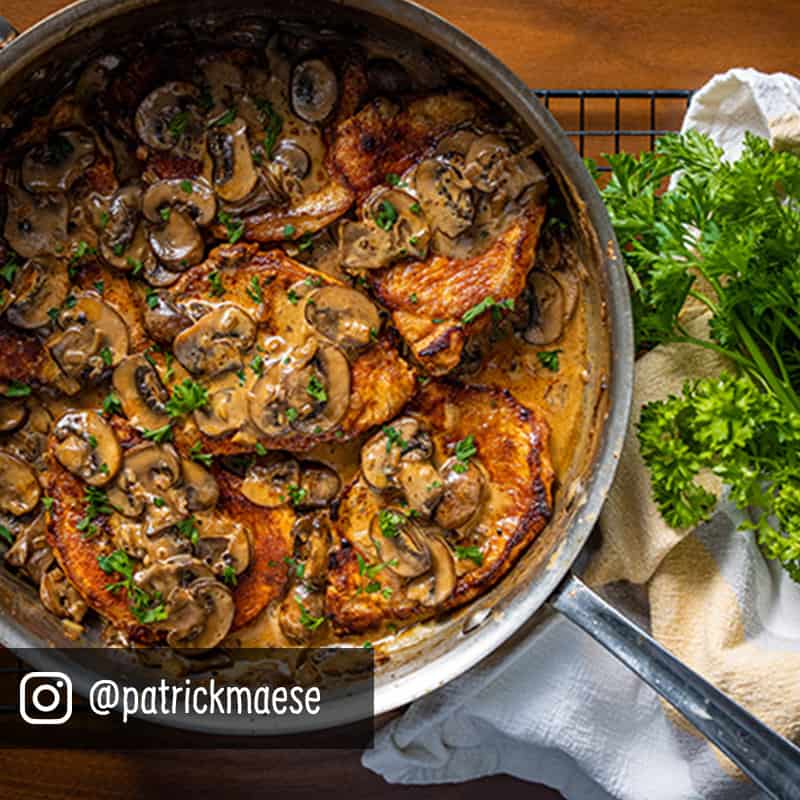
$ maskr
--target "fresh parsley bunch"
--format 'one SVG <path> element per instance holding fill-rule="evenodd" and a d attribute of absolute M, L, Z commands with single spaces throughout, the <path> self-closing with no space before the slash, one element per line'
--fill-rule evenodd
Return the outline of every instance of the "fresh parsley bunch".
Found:
<path fill-rule="evenodd" d="M 772 151 L 765 140 L 748 134 L 741 159 L 733 163 L 724 162 L 721 150 L 706 136 L 694 132 L 660 138 L 655 153 L 609 155 L 613 174 L 602 194 L 611 215 L 633 288 L 637 346 L 642 350 L 664 342 L 690 342 L 725 355 L 732 363 L 731 374 L 687 383 L 681 395 L 643 408 L 639 431 L 642 455 L 650 471 L 654 497 L 665 520 L 676 528 L 696 524 L 709 516 L 718 499 L 697 483 L 696 476 L 707 470 L 717 475 L 728 486 L 732 503 L 748 513 L 764 554 L 779 560 L 795 580 L 800 580 L 800 268 L 800 158 L 792 153 Z M 710 338 L 692 337 L 682 324 L 681 311 L 690 297 L 710 311 Z M 669 177 L 675 184 L 665 190 Z"/>

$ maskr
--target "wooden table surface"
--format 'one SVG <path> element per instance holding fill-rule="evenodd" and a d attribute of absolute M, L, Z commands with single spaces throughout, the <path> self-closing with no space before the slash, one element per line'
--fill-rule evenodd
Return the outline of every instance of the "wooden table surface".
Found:
<path fill-rule="evenodd" d="M 751 66 L 766 71 L 798 71 L 797 36 L 800 29 L 800 3 L 775 0 L 733 3 L 728 0 L 671 0 L 662 4 L 639 0 L 429 0 L 424 4 L 465 30 L 499 56 L 530 85 L 539 88 L 697 88 L 714 73 L 732 66 Z M 439 800 L 480 798 L 490 793 L 507 799 L 555 800 L 557 793 L 501 776 L 464 785 L 408 788 L 389 785 L 360 766 L 358 754 L 334 751 L 227 751 L 117 754 L 103 753 L 15 751 L 0 753 L 0 797 L 23 800 L 90 800 L 189 797 L 193 800 L 251 798 L 264 792 L 289 798 L 334 797 L 346 792 L 356 798 L 388 800 L 434 796 Z M 21 30 L 66 4 L 60 0 L 2 0 L 0 12 Z"/>

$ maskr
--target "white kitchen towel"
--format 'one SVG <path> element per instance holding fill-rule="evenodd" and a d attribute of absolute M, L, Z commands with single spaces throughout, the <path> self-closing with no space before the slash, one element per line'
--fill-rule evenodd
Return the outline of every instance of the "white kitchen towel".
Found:
<path fill-rule="evenodd" d="M 364 754 L 363 764 L 392 782 L 426 784 L 463 781 L 501 772 L 554 787 L 570 800 L 748 800 L 762 796 L 724 758 L 676 717 L 649 689 L 592 640 L 561 617 L 551 617 L 503 657 L 481 665 L 410 707 L 402 716 L 378 732 L 374 748 Z M 601 518 L 602 545 L 587 574 L 591 583 L 613 593 L 622 608 L 646 613 L 653 634 L 669 649 L 772 726 L 791 737 L 800 734 L 800 589 L 777 565 L 765 561 L 750 535 L 736 531 L 738 515 L 724 503 L 710 522 L 691 532 L 668 529 L 655 510 L 633 430 L 641 404 L 678 390 L 685 378 L 712 374 L 724 365 L 685 345 L 657 348 L 637 362 L 633 418 L 619 473 Z M 769 138 L 776 147 L 795 148 L 800 140 L 800 81 L 786 74 L 766 75 L 748 68 L 717 75 L 694 96 L 682 129 L 695 128 L 710 134 L 733 160 L 739 155 L 745 130 Z M 704 325 L 699 317 L 689 324 Z"/>

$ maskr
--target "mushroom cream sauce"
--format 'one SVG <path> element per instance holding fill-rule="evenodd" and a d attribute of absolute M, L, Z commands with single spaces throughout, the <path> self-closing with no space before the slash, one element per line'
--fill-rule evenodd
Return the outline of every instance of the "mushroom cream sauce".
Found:
<path fill-rule="evenodd" d="M 163 643 L 180 652 L 204 652 L 219 646 L 389 642 L 399 630 L 463 605 L 498 581 L 551 518 L 554 490 L 576 447 L 587 374 L 583 271 L 570 239 L 559 197 L 533 142 L 448 64 L 413 48 L 402 54 L 381 41 L 247 19 L 210 42 L 181 40 L 144 54 L 139 46 L 93 57 L 62 94 L 8 129 L 0 162 L 4 215 L 0 253 L 0 529 L 7 566 L 37 586 L 43 606 L 77 639 L 92 618 L 105 622 L 108 641 L 118 644 Z"/>

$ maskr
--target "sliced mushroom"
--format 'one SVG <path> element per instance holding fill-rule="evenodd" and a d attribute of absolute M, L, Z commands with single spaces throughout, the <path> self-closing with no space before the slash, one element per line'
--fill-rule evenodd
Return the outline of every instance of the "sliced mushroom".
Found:
<path fill-rule="evenodd" d="M 112 428 L 94 411 L 75 411 L 64 414 L 56 423 L 53 431 L 57 443 L 54 448 L 54 455 L 63 467 L 92 486 L 103 486 L 109 483 L 116 475 L 120 467 L 122 456 L 120 445 Z"/>
<path fill-rule="evenodd" d="M 179 362 L 192 374 L 214 375 L 224 371 L 241 368 L 243 364 L 243 353 L 254 344 L 256 329 L 254 321 L 243 309 L 231 304 L 223 304 L 203 316 L 194 324 L 181 332 L 174 340 L 174 353 Z"/>
<path fill-rule="evenodd" d="M 62 249 L 66 245 L 69 207 L 66 197 L 62 194 L 32 194 L 17 186 L 9 185 L 7 189 L 7 209 L 4 234 L 9 245 L 23 258 L 32 258 L 41 254 L 49 255 Z"/>
<path fill-rule="evenodd" d="M 135 585 L 151 596 L 160 596 L 166 599 L 178 587 L 191 585 L 195 581 L 213 579 L 213 574 L 207 566 L 202 562 L 188 554 L 179 554 L 135 572 L 134 577 Z"/>
<path fill-rule="evenodd" d="M 8 433 L 17 430 L 24 424 L 28 417 L 28 407 L 26 403 L 16 399 L 12 399 L 4 396 L 5 386 L 0 391 L 0 433 Z"/>
<path fill-rule="evenodd" d="M 42 327 L 50 323 L 49 310 L 60 308 L 68 296 L 70 285 L 66 263 L 45 255 L 29 259 L 16 273 L 10 290 L 14 298 L 6 313 L 9 322 L 18 327 L 25 329 L 32 329 Z"/>
<path fill-rule="evenodd" d="M 297 116 L 307 122 L 314 123 L 322 123 L 330 116 L 336 104 L 338 97 L 338 83 L 336 75 L 329 65 L 320 59 L 316 58 L 298 63 L 292 72 L 291 85 L 291 96 L 293 109 Z"/>
<path fill-rule="evenodd" d="M 432 227 L 451 239 L 456 237 L 469 228 L 473 221 L 475 212 L 470 183 L 455 164 L 437 159 L 425 159 L 417 168 L 415 175 L 415 184 L 420 203 L 427 219 Z"/>
<path fill-rule="evenodd" d="M 561 337 L 564 325 L 564 296 L 560 284 L 548 273 L 536 271 L 531 273 L 529 279 L 529 284 L 533 290 L 533 297 L 531 303 L 531 319 L 528 327 L 524 334 L 524 338 L 528 343 L 536 345 L 547 345 L 553 343 Z"/>
<path fill-rule="evenodd" d="M 169 394 L 154 367 L 143 354 L 128 356 L 118 365 L 113 374 L 112 382 L 121 403 L 124 412 L 131 424 L 140 429 L 158 429 L 170 421 L 165 405 L 169 399 Z"/>
<path fill-rule="evenodd" d="M 5 560 L 8 565 L 22 571 L 30 577 L 34 584 L 39 585 L 44 575 L 54 563 L 54 557 L 47 540 L 46 518 L 44 513 L 39 513 L 32 521 L 26 524 L 16 521 L 18 528 L 15 532 L 15 541 L 5 554 Z M 9 526 L 14 526 L 12 521 Z"/>
<path fill-rule="evenodd" d="M 296 505 L 300 508 L 322 508 L 332 503 L 340 491 L 341 483 L 339 476 L 333 469 L 324 465 L 307 463 L 303 465 L 299 484 L 300 496 Z"/>
<path fill-rule="evenodd" d="M 304 149 L 294 142 L 285 140 L 278 145 L 273 154 L 272 159 L 272 163 L 277 164 L 286 175 L 290 176 L 298 181 L 303 180 L 309 173 L 311 166 L 311 160 L 308 154 Z"/>
<path fill-rule="evenodd" d="M 419 423 L 412 417 L 402 417 L 393 421 L 369 439 L 361 449 L 361 468 L 365 479 L 372 487 L 381 491 L 397 485 L 397 475 L 403 455 L 411 448 L 418 450 L 426 443 L 418 435 L 420 431 Z M 427 444 L 431 443 L 428 437 Z"/>
<path fill-rule="evenodd" d="M 45 608 L 59 618 L 70 619 L 80 623 L 89 608 L 79 593 L 68 580 L 60 568 L 56 567 L 43 576 L 40 586 L 40 599 Z"/>
<path fill-rule="evenodd" d="M 238 575 L 245 571 L 250 564 L 251 554 L 251 545 L 249 533 L 243 525 L 217 513 L 197 516 L 198 537 L 196 547 L 197 557 L 201 560 L 217 575 L 222 575 L 229 567 Z"/>
<path fill-rule="evenodd" d="M 439 535 L 431 535 L 426 538 L 431 561 L 430 574 L 416 579 L 407 589 L 407 596 L 411 599 L 416 600 L 426 607 L 434 607 L 439 605 L 449 598 L 455 589 L 457 580 L 454 558 L 449 547 Z"/>
<path fill-rule="evenodd" d="M 312 641 L 325 615 L 325 597 L 322 591 L 311 590 L 302 583 L 293 582 L 278 609 L 278 620 L 281 631 L 291 641 L 298 644 L 306 644 Z"/>
<path fill-rule="evenodd" d="M 154 222 L 160 221 L 166 213 L 165 209 L 176 209 L 186 214 L 199 226 L 206 226 L 214 220 L 216 209 L 215 195 L 205 182 L 195 180 L 165 179 L 152 184 L 145 193 L 142 200 L 142 212 L 147 219 Z"/>
<path fill-rule="evenodd" d="M 18 517 L 33 510 L 38 503 L 41 496 L 41 489 L 34 470 L 27 464 L 18 458 L 4 451 L 0 451 L 0 512 Z"/>
<path fill-rule="evenodd" d="M 443 495 L 443 483 L 438 471 L 429 460 L 414 460 L 404 456 L 400 461 L 396 477 L 397 483 L 403 492 L 411 508 L 426 516 L 430 516 L 433 512 Z"/>
<path fill-rule="evenodd" d="M 129 184 L 120 188 L 111 199 L 106 212 L 107 218 L 99 236 L 101 255 L 106 262 L 119 269 L 129 271 L 138 268 L 139 263 L 146 269 L 152 269 L 154 258 L 148 243 L 145 228 L 141 220 L 141 208 L 142 188 L 137 184 Z"/>
<path fill-rule="evenodd" d="M 510 157 L 511 153 L 509 145 L 501 138 L 494 134 L 487 134 L 473 140 L 466 154 L 465 175 L 472 185 L 479 190 L 487 193 L 496 189 L 502 176 L 504 161 Z"/>
<path fill-rule="evenodd" d="M 474 458 L 465 464 L 454 457 L 449 459 L 442 465 L 440 472 L 443 478 L 444 490 L 433 520 L 445 530 L 462 529 L 474 520 L 480 513 L 486 496 L 488 483 L 483 467 Z"/>
<path fill-rule="evenodd" d="M 169 298 L 157 293 L 152 307 L 147 303 L 144 312 L 144 326 L 149 336 L 158 342 L 171 344 L 175 337 L 192 324 L 192 319 L 183 308 L 176 305 Z"/>
<path fill-rule="evenodd" d="M 320 589 L 324 588 L 328 569 L 329 555 L 332 539 L 330 518 L 327 514 L 307 514 L 298 518 L 294 524 L 291 532 L 294 543 L 294 560 L 303 564 L 302 575 L 298 576 L 295 569 L 295 576 L 302 578 L 303 583 L 310 587 Z"/>
<path fill-rule="evenodd" d="M 416 521 L 405 514 L 401 509 L 388 507 L 375 514 L 370 525 L 370 535 L 376 551 L 376 556 L 383 562 L 387 562 L 387 569 L 402 578 L 412 578 L 425 574 L 431 567 L 431 558 L 428 546 L 428 537 Z M 392 535 L 385 535 L 388 530 L 392 530 Z M 387 519 L 391 524 L 387 525 Z"/>
<path fill-rule="evenodd" d="M 308 297 L 305 308 L 306 321 L 328 339 L 346 350 L 355 350 L 368 346 L 378 334 L 381 322 L 377 308 L 365 295 L 354 289 L 342 286 L 326 286 L 315 291 Z"/>
<path fill-rule="evenodd" d="M 169 272 L 181 271 L 201 262 L 205 253 L 203 236 L 188 214 L 180 211 L 172 210 L 166 215 L 161 224 L 152 226 L 148 234 L 148 241 L 157 259 L 169 268 Z M 171 281 L 160 281 L 161 285 L 170 285 Z"/>
<path fill-rule="evenodd" d="M 166 604 L 167 621 L 167 644 L 177 650 L 201 652 L 211 649 L 219 644 L 228 632 L 233 621 L 235 610 L 232 594 L 228 588 L 216 580 L 200 579 L 184 587 L 179 587 L 172 592 Z"/>
<path fill-rule="evenodd" d="M 283 505 L 289 500 L 289 487 L 300 485 L 300 466 L 294 458 L 276 455 L 273 459 L 265 463 L 254 463 L 248 468 L 241 486 L 241 492 L 249 501 L 261 507 L 274 508 Z"/>
<path fill-rule="evenodd" d="M 181 465 L 184 489 L 186 493 L 188 510 L 193 512 L 211 509 L 216 505 L 219 498 L 219 488 L 216 480 L 210 472 L 198 463 L 183 458 Z"/>
<path fill-rule="evenodd" d="M 248 415 L 248 401 L 247 390 L 236 373 L 229 371 L 213 378 L 207 383 L 208 399 L 207 405 L 194 411 L 194 420 L 201 432 L 212 437 L 221 436 L 239 429 L 246 423 Z"/>
<path fill-rule="evenodd" d="M 61 310 L 56 322 L 62 330 L 55 332 L 47 341 L 46 345 L 52 356 L 64 373 L 71 378 L 80 379 L 86 377 L 90 379 L 98 377 L 107 369 L 116 366 L 128 354 L 129 336 L 126 323 L 112 307 L 92 293 L 81 296 L 73 306 Z"/>
<path fill-rule="evenodd" d="M 149 93 L 138 107 L 135 117 L 136 131 L 143 142 L 156 150 L 169 150 L 174 148 L 188 155 L 198 156 L 204 137 L 204 122 L 195 108 L 201 92 L 192 84 L 172 81 L 165 84 Z"/>
<path fill-rule="evenodd" d="M 35 400 L 29 399 L 26 403 L 28 410 L 27 418 L 23 426 L 6 437 L 3 443 L 4 448 L 40 471 L 46 468 L 47 443 L 53 420 L 49 411 L 39 402 Z"/>
<path fill-rule="evenodd" d="M 365 204 L 362 213 L 362 222 L 345 221 L 341 223 L 339 231 L 339 246 L 343 266 L 352 269 L 374 269 L 386 266 L 400 258 L 425 258 L 430 238 L 430 227 L 417 200 L 407 193 L 395 189 L 376 191 Z"/>
<path fill-rule="evenodd" d="M 208 134 L 208 148 L 213 161 L 212 175 L 214 188 L 220 198 L 228 202 L 237 202 L 247 197 L 255 188 L 258 176 L 254 167 L 247 134 L 247 126 L 244 120 L 238 117 L 227 125 L 211 128 Z"/>
<path fill-rule="evenodd" d="M 249 409 L 251 418 L 258 428 L 268 436 L 280 436 L 292 428 L 304 433 L 317 435 L 327 432 L 339 422 L 346 412 L 350 402 L 350 369 L 346 358 L 337 348 L 327 345 L 320 345 L 311 359 L 303 366 L 288 370 L 280 361 L 273 365 L 256 383 L 250 392 Z"/>
<path fill-rule="evenodd" d="M 87 168 L 95 161 L 95 143 L 93 137 L 81 131 L 72 130 L 54 132 L 49 135 L 46 143 L 33 146 L 24 156 L 21 167 L 21 180 L 26 189 L 34 193 L 49 192 L 67 192 Z"/>

